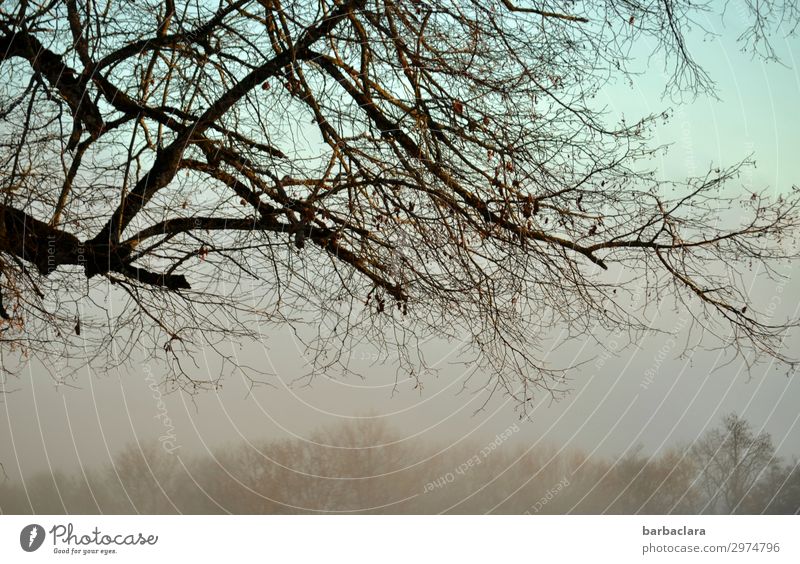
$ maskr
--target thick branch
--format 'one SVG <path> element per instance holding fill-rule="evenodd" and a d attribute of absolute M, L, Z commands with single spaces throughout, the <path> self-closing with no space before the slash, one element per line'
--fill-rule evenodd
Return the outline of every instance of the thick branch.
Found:
<path fill-rule="evenodd" d="M 589 22 L 588 18 L 540 10 L 532 8 L 525 8 L 516 6 L 509 0 L 502 0 L 505 7 L 513 12 L 531 13 L 544 17 L 584 23 Z"/>
<path fill-rule="evenodd" d="M 159 155 L 149 173 L 143 176 L 128 196 L 124 198 L 106 225 L 91 241 L 96 244 L 111 243 L 118 241 L 121 233 L 158 190 L 167 185 L 178 170 L 178 164 L 185 148 L 195 135 L 199 136 L 249 92 L 292 62 L 295 52 L 284 51 L 251 72 L 223 94 L 203 112 L 192 127 L 188 128 Z M 306 49 L 318 40 L 328 34 L 346 15 L 350 10 L 363 6 L 366 0 L 349 0 L 314 27 L 307 30 L 297 44 L 297 49 Z"/>
<path fill-rule="evenodd" d="M 11 57 L 20 57 L 29 61 L 33 70 L 43 76 L 52 87 L 56 89 L 69 106 L 74 118 L 84 123 L 93 136 L 99 135 L 104 126 L 103 119 L 98 108 L 89 98 L 85 83 L 79 79 L 76 71 L 65 64 L 60 56 L 43 46 L 37 38 L 27 32 L 15 30 L 12 34 L 0 37 L 0 60 Z"/>
<path fill-rule="evenodd" d="M 81 242 L 76 236 L 51 226 L 20 210 L 0 204 L 0 252 L 5 252 L 33 264 L 42 275 L 47 276 L 61 265 L 78 265 L 87 267 L 95 259 L 97 252 L 92 246 Z M 190 288 L 184 275 L 168 275 L 153 273 L 125 262 L 125 258 L 131 251 L 121 246 L 119 255 L 109 259 L 110 271 L 117 272 L 146 284 L 167 288 L 173 290 Z"/>

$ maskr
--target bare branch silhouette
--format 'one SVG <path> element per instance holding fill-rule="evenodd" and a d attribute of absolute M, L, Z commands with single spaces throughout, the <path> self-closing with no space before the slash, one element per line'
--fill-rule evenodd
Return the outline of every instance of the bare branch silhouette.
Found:
<path fill-rule="evenodd" d="M 750 300 L 741 274 L 750 266 L 775 277 L 777 263 L 798 258 L 790 239 L 797 233 L 799 195 L 797 189 L 776 199 L 733 188 L 746 162 L 713 169 L 700 178 L 665 180 L 655 177 L 650 159 L 660 151 L 647 135 L 666 113 L 615 124 L 592 100 L 612 77 L 627 76 L 630 46 L 641 37 L 652 39 L 668 70 L 672 92 L 694 95 L 712 90 L 713 82 L 693 59 L 684 31 L 703 6 L 689 1 L 569 3 L 519 1 L 271 0 L 189 4 L 162 2 L 97 4 L 72 0 L 63 3 L 26 1 L 0 7 L 0 272 L 3 346 L 44 357 L 96 360 L 124 362 L 134 347 L 148 346 L 172 364 L 175 384 L 193 389 L 217 384 L 218 379 L 193 377 L 184 368 L 195 346 L 218 350 L 226 367 L 237 365 L 222 343 L 260 337 L 262 323 L 321 326 L 310 345 L 318 369 L 347 364 L 352 344 L 363 337 L 395 356 L 406 373 L 417 374 L 416 344 L 430 337 L 464 339 L 474 367 L 490 377 L 490 387 L 511 394 L 524 405 L 539 390 L 562 390 L 564 373 L 536 350 L 554 326 L 567 326 L 570 335 L 598 339 L 603 330 L 623 330 L 634 338 L 648 327 L 628 299 L 639 290 L 653 300 L 673 295 L 702 328 L 751 360 L 750 350 L 791 362 L 780 349 L 781 336 L 796 320 L 772 321 Z M 796 23 L 797 11 L 776 1 L 749 5 L 756 23 L 741 39 L 770 54 L 763 26 Z"/>

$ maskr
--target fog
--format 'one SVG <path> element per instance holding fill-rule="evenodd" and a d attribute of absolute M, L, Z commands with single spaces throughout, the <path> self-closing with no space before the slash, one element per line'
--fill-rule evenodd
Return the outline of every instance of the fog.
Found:
<path fill-rule="evenodd" d="M 6 513 L 125 513 L 277 514 L 296 513 L 503 513 L 507 514 L 624 513 L 667 514 L 796 513 L 800 508 L 800 468 L 796 459 L 787 463 L 775 457 L 771 438 L 764 432 L 756 434 L 745 420 L 728 417 L 720 428 L 709 431 L 695 445 L 669 449 L 658 455 L 645 456 L 638 447 L 615 459 L 539 442 L 532 445 L 512 444 L 512 438 L 522 430 L 514 423 L 487 441 L 471 438 L 447 443 L 405 438 L 379 419 L 346 420 L 305 437 L 234 444 L 202 456 L 166 451 L 156 441 L 136 442 L 116 454 L 110 464 L 71 472 L 36 472 L 21 482 L 0 483 L 0 507 Z"/>
<path fill-rule="evenodd" d="M 241 349 L 238 359 L 273 374 L 257 386 L 240 374 L 229 374 L 217 392 L 168 392 L 161 384 L 160 364 L 141 356 L 130 370 L 80 374 L 59 386 L 34 363 L 5 382 L 0 447 L 6 478 L 0 510 L 8 512 L 90 512 L 268 512 L 384 510 L 388 512 L 524 512 L 564 478 L 572 482 L 572 493 L 547 510 L 551 512 L 691 512 L 703 510 L 703 501 L 677 502 L 674 493 L 695 492 L 684 482 L 671 486 L 670 497 L 647 501 L 654 480 L 639 472 L 651 456 L 648 472 L 678 473 L 684 453 L 729 413 L 738 413 L 758 433 L 769 433 L 776 451 L 773 464 L 794 466 L 800 443 L 797 374 L 770 362 L 748 369 L 741 360 L 729 363 L 729 351 L 683 350 L 689 333 L 665 307 L 658 326 L 677 331 L 653 335 L 615 356 L 597 351 L 596 346 L 578 344 L 544 352 L 553 363 L 587 362 L 571 372 L 568 391 L 560 400 L 540 392 L 534 409 L 523 418 L 513 400 L 487 392 L 482 378 L 459 362 L 457 344 L 429 343 L 425 352 L 434 369 L 421 376 L 422 390 L 415 379 L 399 379 L 390 362 L 375 362 L 376 353 L 367 348 L 351 353 L 353 368 L 365 374 L 365 379 L 331 373 L 307 381 L 302 347 L 288 330 L 269 335 L 262 344 Z M 794 283 L 764 299 L 779 300 L 797 312 L 798 285 Z M 211 374 L 215 365 L 198 356 L 198 375 Z M 481 460 L 459 474 L 455 470 L 477 456 Z M 796 350 L 797 334 L 786 341 L 787 350 Z M 456 484 L 444 483 L 449 473 L 459 478 Z M 130 489 L 151 493 L 135 499 Z M 640 493 L 633 497 L 618 496 L 631 489 Z M 470 497 L 478 489 L 487 495 Z"/>

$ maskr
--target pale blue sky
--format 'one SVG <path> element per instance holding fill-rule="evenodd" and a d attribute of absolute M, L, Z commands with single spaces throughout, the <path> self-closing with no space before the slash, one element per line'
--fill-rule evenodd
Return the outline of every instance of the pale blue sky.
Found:
<path fill-rule="evenodd" d="M 674 117 L 665 125 L 658 128 L 656 141 L 675 144 L 662 162 L 663 170 L 669 175 L 702 174 L 710 162 L 722 165 L 731 164 L 753 153 L 758 165 L 751 178 L 755 188 L 766 187 L 783 191 L 800 182 L 800 163 L 795 153 L 800 145 L 800 76 L 797 71 L 800 54 L 800 39 L 796 37 L 773 37 L 773 46 L 781 59 L 780 63 L 766 62 L 741 51 L 737 38 L 742 29 L 733 15 L 727 18 L 723 27 L 719 18 L 709 16 L 705 25 L 719 35 L 712 39 L 696 32 L 689 35 L 689 48 L 716 83 L 718 99 L 702 95 L 692 102 L 678 105 L 662 95 L 665 81 L 660 63 L 654 59 L 649 67 L 639 66 L 645 72 L 631 85 L 619 83 L 607 89 L 606 104 L 611 112 L 624 114 L 630 123 L 638 116 L 672 108 Z"/>

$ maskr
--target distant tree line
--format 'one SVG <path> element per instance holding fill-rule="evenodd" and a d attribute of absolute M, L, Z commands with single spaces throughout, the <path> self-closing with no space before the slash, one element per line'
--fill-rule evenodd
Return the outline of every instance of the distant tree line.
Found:
<path fill-rule="evenodd" d="M 476 457 L 483 445 L 478 441 L 436 445 L 405 440 L 387 426 L 370 420 L 346 424 L 317 433 L 308 440 L 290 439 L 227 448 L 208 456 L 189 459 L 167 453 L 156 444 L 143 447 L 133 445 L 119 454 L 107 468 L 73 473 L 43 473 L 17 483 L 6 480 L 0 484 L 0 512 L 4 514 L 123 513 L 277 514 L 319 512 L 413 513 L 595 514 L 744 513 L 797 514 L 800 509 L 800 468 L 797 461 L 788 462 L 777 459 L 770 435 L 755 432 L 746 421 L 732 414 L 690 446 L 674 448 L 649 458 L 636 448 L 615 459 L 591 458 L 580 452 L 541 446 L 531 449 L 508 442 L 484 457 Z"/>

